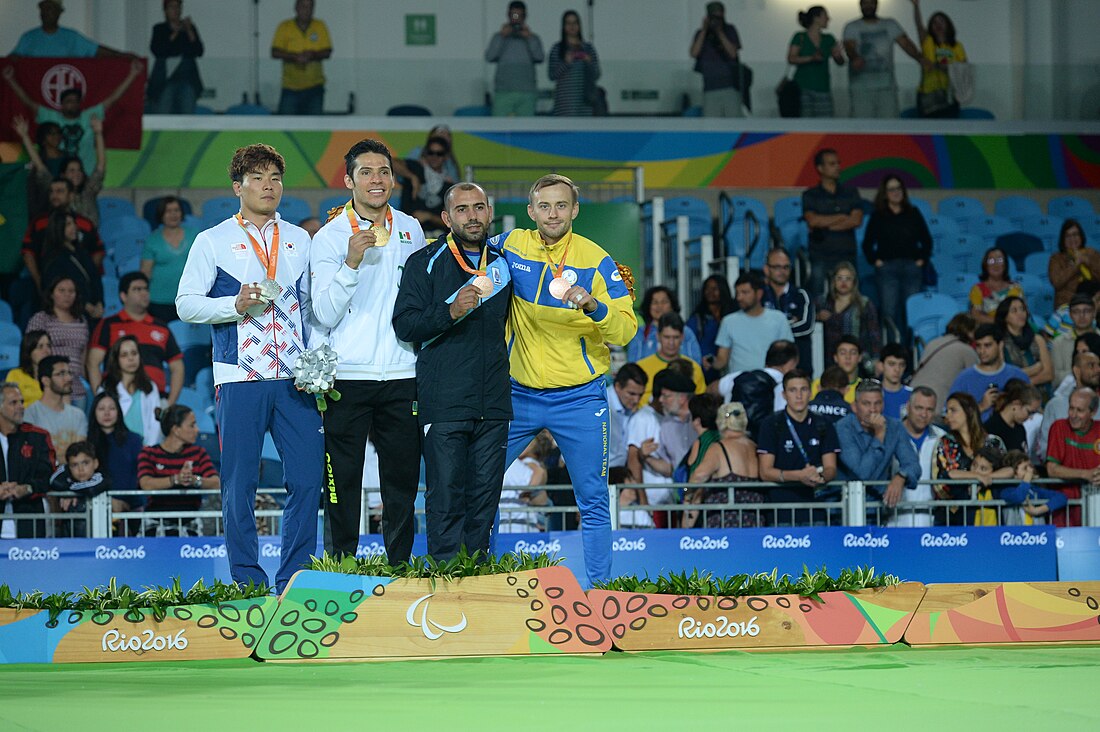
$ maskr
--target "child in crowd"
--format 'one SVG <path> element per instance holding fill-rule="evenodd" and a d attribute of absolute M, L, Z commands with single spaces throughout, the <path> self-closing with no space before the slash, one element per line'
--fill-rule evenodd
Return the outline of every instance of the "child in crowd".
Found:
<path fill-rule="evenodd" d="M 56 499 L 56 509 L 61 512 L 81 513 L 86 511 L 86 499 L 110 490 L 110 479 L 99 472 L 99 464 L 94 447 L 89 441 L 83 440 L 69 445 L 65 453 L 65 465 L 61 467 L 51 476 L 50 489 L 54 491 L 68 491 L 78 494 L 74 497 L 64 497 Z M 86 536 L 86 522 L 81 519 L 59 521 L 57 530 L 59 536 Z"/>
<path fill-rule="evenodd" d="M 1040 517 L 1061 509 L 1067 505 L 1068 498 L 1059 491 L 1044 488 L 1031 484 L 1035 476 L 1035 469 L 1025 453 L 1019 450 L 1012 450 L 1005 455 L 1003 463 L 1005 467 L 1012 468 L 1015 476 L 1020 482 L 1017 486 L 1003 488 L 1000 492 L 1000 499 L 1010 506 L 1021 506 L 1023 511 L 1030 517 Z M 1033 503 L 1038 500 L 1046 503 Z"/>

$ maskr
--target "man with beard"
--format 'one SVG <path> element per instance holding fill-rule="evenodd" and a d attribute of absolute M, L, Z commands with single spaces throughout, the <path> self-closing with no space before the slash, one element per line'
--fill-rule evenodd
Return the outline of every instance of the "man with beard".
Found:
<path fill-rule="evenodd" d="M 343 397 L 330 403 L 325 416 L 325 441 L 328 469 L 325 508 L 331 538 L 326 531 L 326 549 L 339 557 L 357 553 L 361 515 L 364 459 L 368 433 L 378 454 L 382 511 L 382 528 L 388 561 L 395 565 L 410 558 L 415 531 L 414 504 L 419 483 L 420 431 L 417 419 L 416 358 L 413 345 L 398 338 L 391 323 L 400 274 L 409 256 L 425 246 L 422 228 L 414 218 L 388 205 L 394 183 L 391 152 L 378 140 L 365 139 L 352 146 L 345 156 L 345 185 L 351 192 L 351 198 L 313 238 L 310 262 L 313 315 L 320 332 L 312 335 L 310 347 L 326 342 L 338 355 L 335 387 Z"/>
<path fill-rule="evenodd" d="M 401 279 L 392 321 L 396 337 L 417 347 L 416 379 L 427 486 L 426 502 L 428 554 L 438 561 L 453 558 L 463 546 L 471 555 L 476 549 L 488 554 L 491 532 L 503 482 L 509 421 L 512 417 L 508 355 L 504 331 L 512 292 L 508 267 L 499 250 L 486 242 L 493 215 L 485 190 L 469 182 L 455 185 L 445 193 L 442 219 L 451 232 L 409 257 Z"/>
<path fill-rule="evenodd" d="M 894 512 L 887 519 L 887 526 L 912 527 L 927 527 L 932 525 L 932 514 L 928 508 L 914 508 L 905 506 L 906 503 L 928 502 L 933 499 L 931 485 L 926 482 L 932 478 L 932 463 L 936 445 L 945 432 L 931 422 L 937 414 L 937 394 L 928 386 L 917 386 L 910 394 L 906 415 L 902 423 L 920 465 L 920 481 L 914 486 L 906 486 L 896 504 Z"/>
<path fill-rule="evenodd" d="M 1069 395 L 1073 388 L 1086 387 L 1096 390 L 1100 389 L 1100 356 L 1090 351 L 1082 351 L 1077 353 L 1073 360 L 1072 373 L 1074 380 L 1072 388 L 1063 394 L 1061 388 L 1046 404 L 1041 425 L 1035 447 L 1035 456 L 1041 460 L 1045 459 L 1047 450 L 1047 441 L 1050 429 L 1054 422 L 1068 417 L 1069 407 Z M 1100 411 L 1093 417 L 1100 420 Z"/>

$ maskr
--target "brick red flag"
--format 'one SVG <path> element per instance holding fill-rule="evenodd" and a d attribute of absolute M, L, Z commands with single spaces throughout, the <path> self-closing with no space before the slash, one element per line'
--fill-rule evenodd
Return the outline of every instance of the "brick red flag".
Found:
<path fill-rule="evenodd" d="M 31 98 L 48 107 L 59 109 L 61 92 L 70 88 L 80 88 L 84 93 L 83 107 L 99 104 L 116 89 L 130 72 L 131 58 L 41 58 L 8 57 L 0 59 L 0 70 L 8 66 L 15 68 L 17 82 Z M 105 140 L 108 148 L 125 149 L 140 149 L 142 134 L 142 118 L 147 71 L 143 71 L 132 83 L 120 99 L 108 109 L 104 123 Z M 0 141 L 19 141 L 10 125 L 13 116 L 22 115 L 31 121 L 33 139 L 35 115 L 25 107 L 6 82 L 0 79 Z"/>

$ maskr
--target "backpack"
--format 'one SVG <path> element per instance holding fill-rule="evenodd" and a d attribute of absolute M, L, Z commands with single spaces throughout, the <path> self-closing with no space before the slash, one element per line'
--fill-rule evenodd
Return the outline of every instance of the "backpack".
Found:
<path fill-rule="evenodd" d="M 755 442 L 758 437 L 758 430 L 761 422 L 774 412 L 774 390 L 777 383 L 772 376 L 762 369 L 743 372 L 736 377 L 731 388 L 729 401 L 742 403 L 746 411 L 746 417 L 748 421 L 748 432 Z"/>

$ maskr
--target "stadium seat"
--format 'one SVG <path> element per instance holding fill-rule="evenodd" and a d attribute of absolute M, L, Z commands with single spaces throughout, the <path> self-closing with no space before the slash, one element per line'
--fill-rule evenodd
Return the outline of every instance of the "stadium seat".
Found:
<path fill-rule="evenodd" d="M 919 210 L 926 220 L 934 214 L 933 208 L 929 202 L 924 199 L 910 196 L 909 199 L 911 205 Z"/>
<path fill-rule="evenodd" d="M 20 346 L 22 338 L 22 331 L 15 323 L 9 322 L 0 322 L 0 344 L 14 344 L 17 349 Z"/>
<path fill-rule="evenodd" d="M 5 374 L 12 369 L 17 368 L 20 364 L 20 344 L 4 343 L 0 345 L 0 373 Z"/>
<path fill-rule="evenodd" d="M 791 221 L 796 221 L 801 222 L 803 214 L 801 196 L 788 196 L 780 199 L 776 201 L 773 207 L 773 216 L 776 226 L 781 228 L 785 224 Z"/>
<path fill-rule="evenodd" d="M 936 215 L 926 216 L 926 222 L 935 243 L 941 239 L 960 235 L 962 232 L 954 219 L 946 216 Z"/>
<path fill-rule="evenodd" d="M 943 274 L 954 272 L 977 272 L 980 268 L 980 259 L 984 251 L 981 238 L 970 235 L 957 234 L 953 236 L 947 236 L 936 239 L 934 243 L 932 261 L 938 273 Z"/>
<path fill-rule="evenodd" d="M 684 109 L 681 114 L 682 117 L 702 117 L 702 107 L 697 105 L 691 106 Z"/>
<path fill-rule="evenodd" d="M 135 216 L 134 206 L 130 200 L 124 198 L 112 196 L 99 196 L 97 199 L 97 205 L 99 212 L 101 226 L 106 222 L 114 218 L 121 216 Z"/>
<path fill-rule="evenodd" d="M 228 115 L 259 116 L 271 115 L 271 111 L 263 105 L 247 103 L 243 103 L 229 106 L 224 113 Z"/>
<path fill-rule="evenodd" d="M 1041 324 L 1049 318 L 1054 311 L 1054 290 L 1047 280 L 1045 271 L 1041 275 L 1026 273 L 1019 273 L 1014 278 L 1021 286 L 1033 320 Z"/>
<path fill-rule="evenodd" d="M 996 118 L 992 111 L 982 108 L 969 108 L 965 107 L 960 109 L 959 119 L 984 120 L 995 120 Z"/>
<path fill-rule="evenodd" d="M 801 221 L 790 221 L 780 226 L 780 236 L 784 246 L 792 256 L 798 251 L 808 246 L 808 229 L 805 223 Z"/>
<path fill-rule="evenodd" d="M 762 202 L 754 198 L 745 196 L 729 196 L 722 194 L 719 199 L 719 229 L 723 240 L 721 246 L 726 255 L 742 257 L 743 267 L 762 268 L 769 245 L 768 220 L 767 208 Z M 753 240 L 747 241 L 745 236 L 755 236 Z M 755 218 L 755 226 L 751 221 Z M 748 251 L 751 246 L 753 251 Z"/>
<path fill-rule="evenodd" d="M 966 225 L 964 232 L 981 237 L 986 248 L 994 246 L 997 239 L 1002 236 L 1016 230 L 1016 228 L 1010 220 L 998 215 L 980 217 L 966 220 Z"/>
<path fill-rule="evenodd" d="M 102 282 L 104 297 L 104 317 L 116 314 L 122 310 L 122 304 L 119 295 L 119 279 L 114 272 L 108 272 L 102 277 Z"/>
<path fill-rule="evenodd" d="M 200 115 L 214 115 L 216 114 L 215 110 L 207 106 L 203 105 L 196 105 L 194 109 L 193 114 Z"/>
<path fill-rule="evenodd" d="M 970 219 L 980 218 L 989 215 L 982 202 L 976 198 L 968 196 L 951 196 L 941 200 L 937 209 L 940 216 L 949 217 L 959 223 L 961 228 L 966 228 L 964 222 Z"/>
<path fill-rule="evenodd" d="M 156 197 L 148 200 L 142 205 L 142 216 L 148 223 L 153 231 L 161 225 L 157 217 L 157 207 L 164 197 Z M 190 202 L 186 199 L 180 198 L 181 207 L 185 218 L 190 215 L 193 215 L 193 208 Z"/>
<path fill-rule="evenodd" d="M 923 292 L 909 297 L 906 302 L 906 318 L 916 340 L 921 344 L 925 344 L 934 338 L 943 334 L 947 323 L 959 310 L 958 304 L 954 298 L 945 294 L 930 292 Z"/>
<path fill-rule="evenodd" d="M 121 239 L 143 239 L 151 233 L 151 227 L 146 220 L 135 215 L 121 215 L 100 224 L 99 233 L 105 245 L 109 250 L 112 242 Z"/>
<path fill-rule="evenodd" d="M 1019 231 L 1012 231 L 996 237 L 994 245 L 1005 253 L 1007 257 L 1011 258 L 1018 271 L 1027 271 L 1026 264 L 1026 258 L 1030 255 L 1038 253 L 1047 255 L 1042 242 L 1038 237 Z"/>
<path fill-rule="evenodd" d="M 215 391 L 212 367 L 204 367 L 197 372 L 194 382 L 194 387 L 210 405 L 214 403 L 214 391 Z"/>
<path fill-rule="evenodd" d="M 1025 256 L 1022 271 L 1030 275 L 1046 276 L 1048 268 L 1051 253 L 1046 250 L 1041 252 L 1034 252 Z"/>
<path fill-rule="evenodd" d="M 342 193 L 333 195 L 323 198 L 319 206 L 318 216 L 322 223 L 327 221 L 329 209 L 339 206 L 344 206 L 350 198 L 351 191 L 346 191 Z"/>
<path fill-rule="evenodd" d="M 1079 220 L 1086 217 L 1092 217 L 1097 214 L 1091 203 L 1085 198 L 1073 195 L 1066 195 L 1053 198 L 1048 202 L 1047 211 L 1048 215 L 1061 218 L 1074 218 Z"/>
<path fill-rule="evenodd" d="M 453 115 L 457 117 L 484 117 L 491 116 L 491 107 L 484 105 L 469 105 L 455 109 Z"/>
<path fill-rule="evenodd" d="M 940 272 L 937 291 L 954 299 L 956 305 L 955 312 L 969 310 L 969 294 L 971 289 L 978 281 L 977 272 Z"/>
<path fill-rule="evenodd" d="M 196 389 L 184 386 L 181 390 L 178 398 L 177 403 L 188 407 L 197 413 L 204 411 L 213 404 Z"/>
<path fill-rule="evenodd" d="M 284 195 L 277 210 L 282 218 L 293 224 L 297 224 L 304 220 L 313 216 L 312 209 L 306 200 L 297 197 Z"/>
<path fill-rule="evenodd" d="M 12 306 L 6 301 L 0 299 L 0 322 L 14 322 Z"/>
<path fill-rule="evenodd" d="M 209 199 L 203 203 L 201 213 L 204 228 L 212 227 L 240 211 L 240 200 L 234 196 L 222 196 Z"/>
<path fill-rule="evenodd" d="M 181 320 L 175 320 L 167 323 L 181 351 L 185 351 L 191 348 L 205 348 L 211 346 L 211 329 L 210 325 L 187 323 Z"/>
<path fill-rule="evenodd" d="M 1026 217 L 1014 220 L 1017 230 L 1030 234 L 1039 238 L 1048 252 L 1057 251 L 1058 242 L 1063 219 L 1043 214 L 1043 215 Z"/>
<path fill-rule="evenodd" d="M 994 213 L 1009 219 L 1018 224 L 1023 220 L 1028 218 L 1042 216 L 1043 212 L 1040 205 L 1031 197 L 1014 195 L 1002 197 L 995 202 Z"/>
<path fill-rule="evenodd" d="M 431 111 L 424 107 L 419 105 L 407 104 L 409 105 L 399 105 L 389 108 L 386 113 L 386 116 L 432 116 Z"/>
<path fill-rule="evenodd" d="M 909 107 L 904 109 L 900 111 L 899 117 L 903 119 L 916 119 L 920 118 L 920 114 L 916 107 Z"/>
<path fill-rule="evenodd" d="M 198 409 L 193 410 L 196 418 L 196 426 L 201 434 L 216 434 L 216 427 L 211 406 L 200 410 Z"/>

